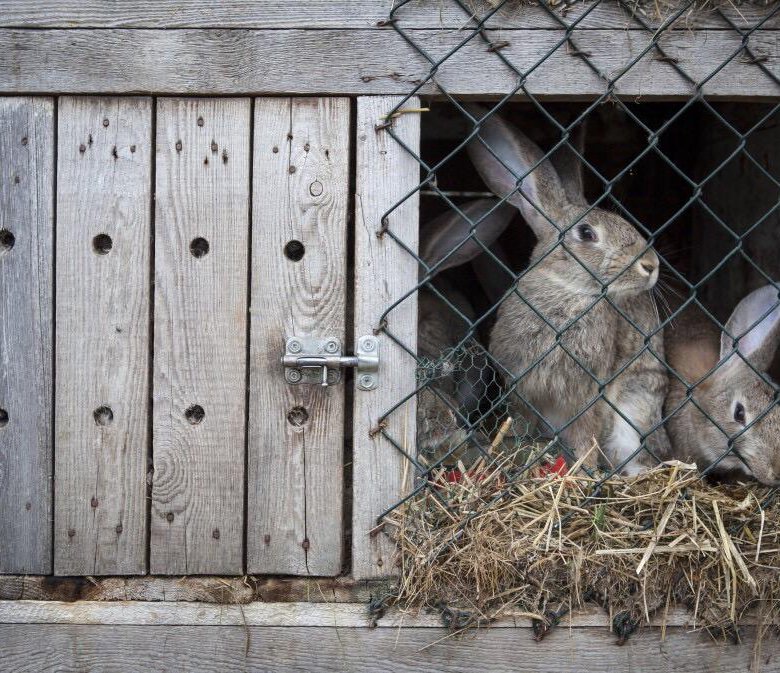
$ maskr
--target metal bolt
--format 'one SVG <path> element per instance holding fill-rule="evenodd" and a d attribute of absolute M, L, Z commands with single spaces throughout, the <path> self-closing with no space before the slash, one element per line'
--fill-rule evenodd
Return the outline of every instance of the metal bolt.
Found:
<path fill-rule="evenodd" d="M 332 354 L 337 352 L 338 350 L 338 343 L 334 340 L 330 340 L 326 342 L 325 347 L 325 351 Z"/>
<path fill-rule="evenodd" d="M 294 353 L 298 353 L 302 351 L 302 344 L 298 339 L 293 339 L 288 342 L 288 348 L 289 352 Z"/>
<path fill-rule="evenodd" d="M 288 369 L 286 373 L 286 377 L 289 383 L 298 383 L 302 380 L 302 375 L 300 371 L 292 369 Z"/>
<path fill-rule="evenodd" d="M 317 197 L 315 196 L 320 196 L 323 192 L 323 186 L 321 182 L 316 180 L 310 184 L 309 189 L 311 195 Z"/>

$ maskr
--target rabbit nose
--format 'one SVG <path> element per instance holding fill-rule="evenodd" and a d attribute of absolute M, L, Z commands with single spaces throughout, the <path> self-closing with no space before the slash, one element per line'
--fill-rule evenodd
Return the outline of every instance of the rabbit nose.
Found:
<path fill-rule="evenodd" d="M 655 272 L 657 268 L 657 263 L 653 261 L 644 259 L 639 261 L 639 266 L 643 273 L 649 276 Z"/>

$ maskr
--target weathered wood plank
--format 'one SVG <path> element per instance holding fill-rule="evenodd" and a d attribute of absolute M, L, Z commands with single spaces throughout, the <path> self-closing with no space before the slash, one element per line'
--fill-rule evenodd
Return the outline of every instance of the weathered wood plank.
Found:
<path fill-rule="evenodd" d="M 0 98 L 0 573 L 45 573 L 51 571 L 52 445 L 52 393 L 53 201 L 54 157 L 53 100 L 44 98 Z"/>
<path fill-rule="evenodd" d="M 126 0 L 108 5 L 102 0 L 42 0 L 32 3 L 27 0 L 0 0 L 0 26 L 32 28 L 232 28 L 277 29 L 368 28 L 389 17 L 393 3 L 389 0 L 298 0 L 292 3 L 287 0 L 266 0 L 261 4 L 232 0 L 205 4 L 198 0 Z M 405 5 L 394 14 L 403 28 L 461 29 L 471 17 L 455 3 L 447 0 L 418 0 Z M 614 1 L 596 3 L 582 2 L 558 6 L 556 13 L 567 23 L 578 21 L 577 28 L 626 29 L 639 26 L 631 17 L 631 12 Z M 559 25 L 544 8 L 513 0 L 504 4 L 485 24 L 491 28 L 553 28 Z M 750 27 L 773 12 L 771 7 L 743 3 L 738 6 L 724 3 L 721 11 L 740 27 Z M 679 20 L 679 28 L 720 29 L 729 26 L 712 6 L 686 12 Z M 673 13 L 664 11 L 659 15 L 651 8 L 645 8 L 638 14 L 654 26 Z M 484 0 L 471 0 L 467 4 L 479 18 L 494 8 Z M 780 19 L 775 15 L 768 24 L 775 28 L 780 26 Z"/>
<path fill-rule="evenodd" d="M 154 462 L 151 528 L 151 572 L 164 574 L 241 573 L 243 561 L 243 511 L 245 420 L 245 378 L 249 204 L 250 99 L 162 99 L 158 100 L 155 277 L 153 458 Z"/>
<path fill-rule="evenodd" d="M 149 602 L 132 600 L 94 601 L 83 600 L 74 602 L 25 600 L 0 600 L 0 624 L 43 624 L 142 625 L 151 626 L 172 625 L 213 626 L 224 625 L 308 627 L 325 626 L 348 628 L 443 628 L 442 615 L 429 610 L 400 610 L 392 607 L 372 621 L 367 603 L 309 602 L 269 602 L 233 603 L 229 599 L 222 604 L 177 601 L 173 600 Z M 610 618 L 607 612 L 594 606 L 570 614 L 562 620 L 560 628 L 610 628 Z M 673 608 L 664 616 L 660 615 L 653 620 L 653 625 L 680 626 L 695 628 L 692 614 L 683 608 Z M 526 614 L 508 612 L 490 624 L 490 629 L 501 628 L 530 629 L 534 626 Z M 747 615 L 742 621 L 743 626 L 757 623 L 753 616 Z"/>
<path fill-rule="evenodd" d="M 192 601 L 228 604 L 247 604 L 253 601 L 274 602 L 359 602 L 366 605 L 371 596 L 385 593 L 390 589 L 385 581 L 357 581 L 347 578 L 271 577 L 224 577 L 214 576 L 192 577 L 105 577 L 99 578 L 6 575 L 0 577 L 0 600 L 17 601 L 21 600 L 88 601 Z"/>
<path fill-rule="evenodd" d="M 383 219 L 386 213 L 419 184 L 419 164 L 388 132 L 375 128 L 401 99 L 384 97 L 370 98 L 360 97 L 357 106 L 357 134 L 355 220 L 355 303 L 354 338 L 375 333 L 389 307 L 415 287 L 418 274 L 416 260 L 388 235 L 377 236 L 384 223 L 413 252 L 418 244 L 419 195 L 416 191 Z M 402 475 L 409 466 L 402 454 L 383 436 L 384 432 L 411 454 L 415 454 L 416 416 L 416 398 L 412 398 L 385 420 L 382 415 L 416 389 L 416 360 L 380 330 L 380 366 L 378 387 L 370 391 L 355 390 L 353 430 L 353 486 L 352 571 L 355 578 L 382 576 L 394 573 L 393 544 L 383 535 L 369 534 L 377 526 L 377 517 L 401 497 Z M 388 330 L 414 353 L 417 339 L 417 294 L 413 294 L 384 318 Z M 402 114 L 394 122 L 394 132 L 414 152 L 418 151 L 420 136 L 420 114 Z M 413 99 L 406 103 L 407 108 L 419 107 L 419 100 Z"/>
<path fill-rule="evenodd" d="M 349 99 L 340 98 L 257 99 L 255 106 L 253 217 L 253 260 L 250 358 L 249 471 L 247 554 L 248 572 L 292 574 L 337 575 L 342 565 L 342 527 L 344 415 L 344 386 L 292 385 L 286 382 L 279 361 L 286 337 L 335 337 L 345 342 L 346 245 L 349 180 Z M 302 243 L 303 249 L 284 251 L 290 241 Z"/>
<path fill-rule="evenodd" d="M 56 438 L 55 540 L 54 569 L 56 574 L 129 574 L 146 572 L 146 477 L 148 450 L 148 379 L 151 224 L 152 101 L 148 98 L 60 98 L 58 120 L 57 258 L 57 321 L 55 415 Z"/>
<path fill-rule="evenodd" d="M 199 94 L 330 94 L 335 95 L 404 94 L 430 73 L 430 64 L 398 36 L 379 30 L 59 30 L 0 29 L 0 92 L 154 93 Z M 589 98 L 606 92 L 606 83 L 563 43 L 564 32 L 556 30 L 503 30 L 488 33 L 494 39 L 510 43 L 500 52 L 519 69 L 530 69 L 544 55 L 559 44 L 556 51 L 527 77 L 527 90 L 545 99 Z M 755 54 L 767 58 L 757 65 L 738 55 L 702 88 L 704 93 L 714 98 L 754 99 L 759 97 L 780 98 L 780 87 L 762 72 L 760 65 L 780 76 L 778 31 L 756 31 L 748 41 Z M 455 95 L 502 96 L 516 87 L 516 77 L 479 38 L 472 40 L 438 68 L 437 82 Z M 740 48 L 742 37 L 734 31 L 677 31 L 659 38 L 667 54 L 696 81 L 703 81 Z M 616 77 L 651 44 L 652 35 L 642 31 L 588 30 L 574 36 L 579 51 L 587 54 L 605 76 Z M 659 61 L 653 49 L 617 81 L 616 94 L 647 99 L 689 97 L 696 89 L 675 71 L 672 63 Z M 461 31 L 417 30 L 413 36 L 432 57 L 442 56 L 464 39 Z M 419 93 L 436 95 L 437 90 L 429 83 Z"/>
<path fill-rule="evenodd" d="M 519 632 L 512 629 L 487 629 L 468 637 L 451 637 L 442 629 L 395 629 L 214 626 L 88 626 L 66 625 L 1 625 L 0 636 L 3 646 L 0 671 L 23 673 L 45 670 L 122 672 L 209 671 L 224 673 L 252 671 L 373 671 L 457 673 L 469 670 L 514 673 L 520 668 L 526 673 L 601 673 L 605 670 L 662 673 L 685 670 L 727 673 L 750 670 L 753 653 L 754 632 L 745 633 L 746 643 L 739 646 L 713 642 L 706 635 L 686 633 L 680 628 L 667 628 L 665 640 L 661 642 L 658 629 L 647 629 L 631 638 L 622 648 L 614 645 L 615 637 L 603 629 L 557 629 L 541 643 L 534 642 L 527 631 Z M 777 640 L 767 638 L 760 647 L 764 670 L 775 670 L 780 651 Z"/>

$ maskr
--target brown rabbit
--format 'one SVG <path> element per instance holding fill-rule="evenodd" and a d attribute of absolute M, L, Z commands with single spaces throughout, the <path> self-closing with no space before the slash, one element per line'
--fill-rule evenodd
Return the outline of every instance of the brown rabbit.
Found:
<path fill-rule="evenodd" d="M 588 205 L 583 193 L 581 159 L 564 145 L 550 162 L 536 144 L 496 115 L 470 105 L 469 110 L 480 123 L 478 135 L 469 145 L 470 158 L 490 190 L 518 208 L 538 239 L 528 269 L 520 275 L 515 291 L 502 304 L 490 338 L 489 351 L 505 369 L 505 377 L 517 381 L 517 392 L 536 417 L 580 456 L 596 439 L 611 465 L 632 473 L 655 462 L 640 446 L 641 435 L 648 435 L 646 445 L 658 459 L 666 457 L 669 447 L 666 431 L 659 424 L 668 381 L 663 361 L 664 347 L 657 310 L 651 293 L 659 274 L 659 258 L 638 231 L 618 215 Z M 572 143 L 582 155 L 582 128 Z M 592 453 L 588 465 L 595 465 L 596 456 Z M 646 340 L 656 356 L 646 351 Z"/>
<path fill-rule="evenodd" d="M 699 308 L 687 309 L 666 335 L 668 361 L 681 379 L 672 376 L 664 413 L 672 414 L 667 425 L 675 457 L 696 462 L 700 469 L 706 469 L 721 459 L 711 471 L 722 474 L 733 473 L 749 475 L 766 484 L 777 485 L 780 478 L 780 410 L 775 403 L 777 387 L 766 374 L 780 342 L 780 307 L 777 288 L 767 285 L 752 292 L 742 299 L 734 310 L 721 333 Z M 690 401 L 687 397 L 687 389 L 694 386 Z"/>
<path fill-rule="evenodd" d="M 435 278 L 436 289 L 452 303 L 463 316 L 459 315 L 431 289 L 424 287 L 419 291 L 418 320 L 418 356 L 437 367 L 435 372 L 421 371 L 422 376 L 434 379 L 433 384 L 422 389 L 418 395 L 417 428 L 418 451 L 428 459 L 436 461 L 451 449 L 462 445 L 464 450 L 468 449 L 467 434 L 463 428 L 463 419 L 478 408 L 485 389 L 485 379 L 490 365 L 478 346 L 469 349 L 474 360 L 465 371 L 459 369 L 454 348 L 467 339 L 470 322 L 476 318 L 472 305 L 464 295 L 448 285 L 440 278 Z M 464 217 L 452 210 L 433 220 L 421 229 L 420 257 L 431 270 L 432 278 L 442 271 L 464 264 L 481 253 L 483 249 L 470 234 L 472 224 L 476 224 L 474 235 L 486 246 L 490 246 L 516 214 L 516 210 L 494 199 L 480 199 L 460 206 Z"/>

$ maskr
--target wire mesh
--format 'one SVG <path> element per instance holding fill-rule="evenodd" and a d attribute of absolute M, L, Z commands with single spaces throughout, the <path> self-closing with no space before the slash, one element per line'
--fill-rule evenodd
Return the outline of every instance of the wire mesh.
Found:
<path fill-rule="evenodd" d="M 706 10 L 739 36 L 739 45 L 711 66 L 705 77 L 694 78 L 662 45 L 662 38 L 700 6 L 693 0 L 676 3 L 659 22 L 650 21 L 639 5 L 616 0 L 595 0 L 572 21 L 560 7 L 542 0 L 538 6 L 560 31 L 560 38 L 529 67 L 520 68 L 505 54 L 506 40 L 487 26 L 514 1 L 492 2 L 480 12 L 464 0 L 445 0 L 464 16 L 456 45 L 441 56 L 433 55 L 415 31 L 405 27 L 405 12 L 416 0 L 397 1 L 386 22 L 430 65 L 428 72 L 389 113 L 379 132 L 389 133 L 420 164 L 421 178 L 416 191 L 445 211 L 438 221 L 459 222 L 461 234 L 447 250 L 425 251 L 425 230 L 421 229 L 421 251 L 413 250 L 387 226 L 382 231 L 419 262 L 420 323 L 417 349 L 393 332 L 388 316 L 409 294 L 387 308 L 381 322 L 382 330 L 418 360 L 417 390 L 385 412 L 388 418 L 415 395 L 418 401 L 417 454 L 413 455 L 380 423 L 385 438 L 409 459 L 417 476 L 403 502 L 424 490 L 448 506 L 437 483 L 477 476 L 491 461 L 503 476 L 495 498 L 505 497 L 514 482 L 529 474 L 563 470 L 562 461 L 594 475 L 594 492 L 616 473 L 630 473 L 673 458 L 697 460 L 703 476 L 728 470 L 772 484 L 780 478 L 780 441 L 774 438 L 778 389 L 765 365 L 754 356 L 757 333 L 775 348 L 778 337 L 774 326 L 780 314 L 776 278 L 754 259 L 746 240 L 761 227 L 771 226 L 780 202 L 780 182 L 751 145 L 751 135 L 776 123 L 779 104 L 765 104 L 747 127 L 734 122 L 705 93 L 705 86 L 736 60 L 757 69 L 765 88 L 755 94 L 770 100 L 780 93 L 780 84 L 765 56 L 752 49 L 751 37 L 780 11 L 780 5 L 770 6 L 752 26 L 740 26 L 715 4 Z M 473 41 L 480 41 L 498 66 L 511 72 L 516 83 L 498 100 L 476 107 L 449 92 L 437 76 L 448 60 Z M 452 110 L 463 131 L 442 156 L 429 157 L 406 145 L 395 133 L 391 119 L 431 85 L 439 102 Z M 528 79 L 561 51 L 581 61 L 603 81 L 603 93 L 570 109 L 565 121 L 527 87 Z M 577 38 L 589 16 L 607 2 L 622 8 L 631 25 L 651 39 L 617 70 L 608 74 L 598 66 L 598 55 L 578 47 Z M 735 161 L 749 165 L 775 195 L 772 206 L 738 227 L 703 198 L 709 184 Z M 656 243 L 695 209 L 727 242 L 719 259 L 697 277 L 681 271 Z M 640 103 L 625 99 L 618 90 L 622 78 L 650 54 L 685 82 L 690 94 L 649 123 Z M 607 104 L 646 138 L 636 154 L 608 176 L 579 141 L 585 127 Z M 650 158 L 670 174 L 685 195 L 676 209 L 657 222 L 638 217 L 620 194 L 620 182 Z M 702 175 L 692 177 L 664 141 L 695 111 L 730 137 L 732 148 Z M 695 311 L 722 335 L 723 353 L 694 378 L 670 363 L 668 339 Z M 767 284 L 771 297 L 743 321 L 727 321 L 723 310 L 707 299 L 711 282 L 737 261 L 754 286 Z M 508 228 L 522 227 L 531 220 L 555 230 L 546 249 L 526 241 L 528 255 L 519 267 L 510 263 L 487 232 L 506 208 L 523 215 Z M 501 133 L 515 128 L 523 139 L 530 131 L 505 121 L 518 99 L 549 131 L 541 154 L 523 162 L 513 162 Z M 578 164 L 595 187 L 590 201 L 577 201 L 561 215 L 540 192 L 550 166 L 559 173 Z M 439 176 L 476 146 L 485 164 L 512 176 L 507 189 L 478 183 L 462 189 L 439 184 Z M 607 312 L 633 343 L 610 363 L 598 363 L 575 336 L 578 330 L 594 332 L 593 317 Z M 478 308 L 447 284 L 444 271 L 466 257 L 487 261 L 493 285 Z M 581 251 L 605 233 L 594 223 L 605 219 L 637 234 L 622 253 L 620 267 L 606 270 Z M 637 310 L 623 292 L 643 263 L 656 268 L 641 295 L 651 300 L 653 321 Z M 697 440 L 708 444 L 706 456 L 683 442 L 685 431 L 666 432 L 685 413 L 699 415 L 709 425 Z M 526 353 L 520 364 L 495 345 L 510 314 L 524 317 L 526 328 L 515 327 L 513 350 Z M 557 262 L 569 264 L 555 292 L 526 292 L 535 273 L 544 276 Z M 550 400 L 537 392 L 562 358 L 567 372 L 561 381 L 549 380 Z M 660 407 L 641 413 L 628 401 L 634 393 L 639 400 L 661 399 Z M 590 391 L 575 408 L 564 402 L 569 386 Z M 714 413 L 704 391 L 718 388 L 723 413 Z M 732 390 L 715 378 L 726 369 L 741 388 Z M 543 344 L 532 343 L 527 323 L 548 334 Z M 578 310 L 556 312 L 543 297 L 549 296 Z M 619 433 L 636 439 L 618 441 L 623 450 L 610 452 L 609 445 Z M 645 386 L 662 379 L 663 391 L 643 396 Z M 607 343 L 616 335 L 596 328 L 594 333 Z M 591 288 L 570 287 L 573 276 Z M 566 303 L 565 293 L 580 295 L 577 302 Z M 512 339 L 513 331 L 505 327 L 503 340 Z M 580 427 L 599 430 L 583 436 Z"/>

